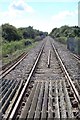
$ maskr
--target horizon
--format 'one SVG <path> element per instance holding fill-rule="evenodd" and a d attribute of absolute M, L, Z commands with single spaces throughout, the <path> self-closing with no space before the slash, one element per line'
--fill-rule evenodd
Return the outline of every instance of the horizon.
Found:
<path fill-rule="evenodd" d="M 2 19 L 0 19 L 0 25 L 7 23 L 9 23 L 11 25 L 15 26 L 17 28 L 24 27 L 33 26 L 33 28 L 38 30 L 50 33 L 52 30 L 53 29 L 57 27 L 58 28 L 65 25 L 72 26 L 78 26 L 78 5 L 79 1 L 77 0 L 74 2 L 71 1 L 73 0 L 66 2 L 65 2 L 57 0 L 57 2 L 53 0 L 54 1 L 50 0 L 50 2 L 46 0 L 46 2 L 41 2 L 43 1 L 36 2 L 33 0 L 29 1 L 31 2 L 24 0 L 7 0 L 7 2 L 4 0 L 2 1 L 0 1 L 1 5 L 0 3 L 0 14 Z"/>

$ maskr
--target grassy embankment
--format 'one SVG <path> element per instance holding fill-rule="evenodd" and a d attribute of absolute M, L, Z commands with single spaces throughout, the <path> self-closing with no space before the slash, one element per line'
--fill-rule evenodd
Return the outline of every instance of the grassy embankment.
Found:
<path fill-rule="evenodd" d="M 2 44 L 0 41 L 1 45 L 0 43 L 0 60 L 1 58 L 1 53 L 2 55 L 2 63 L 5 64 L 9 63 L 11 61 L 16 58 L 21 54 L 24 52 L 27 52 L 31 49 L 36 46 L 38 42 L 36 42 L 32 39 L 23 39 L 19 41 L 3 42 L 2 40 Z M 28 45 L 25 45 L 26 41 L 30 41 L 32 43 Z"/>
<path fill-rule="evenodd" d="M 57 37 L 55 38 L 56 40 L 57 41 L 61 43 L 66 44 L 67 42 L 67 37 Z"/>
<path fill-rule="evenodd" d="M 75 53 L 76 53 L 80 54 L 80 38 L 79 37 L 75 37 Z M 55 38 L 55 40 L 63 44 L 67 45 L 67 39 L 69 38 L 65 37 L 59 37 Z"/>
<path fill-rule="evenodd" d="M 68 44 L 71 51 L 72 51 L 77 54 L 78 52 L 80 55 L 80 27 L 78 26 L 69 26 L 65 25 L 63 26 L 62 26 L 58 28 L 53 28 L 50 34 L 55 40 L 66 45 L 67 45 L 67 39 L 68 41 L 69 44 Z"/>

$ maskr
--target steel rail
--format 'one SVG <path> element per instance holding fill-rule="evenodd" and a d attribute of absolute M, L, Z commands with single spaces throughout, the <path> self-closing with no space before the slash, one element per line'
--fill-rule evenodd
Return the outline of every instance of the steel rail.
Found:
<path fill-rule="evenodd" d="M 14 106 L 12 111 L 9 117 L 9 119 L 12 119 L 13 120 L 15 117 L 16 112 L 18 109 L 21 101 L 26 90 L 29 83 L 34 72 L 39 60 L 44 48 L 44 44 L 43 44 L 38 55 L 36 60 L 31 70 L 27 80 L 25 83 L 25 84 L 21 92 L 19 97 L 16 102 L 15 106 Z M 80 97 L 71 79 L 66 69 L 60 56 L 58 52 L 53 44 L 51 44 L 55 53 L 57 58 L 60 63 L 62 71 L 65 73 L 65 78 L 68 79 L 72 89 L 73 89 L 73 90 L 75 94 L 77 99 L 78 99 L 78 100 L 80 104 L 80 98 L 78 97 Z M 50 60 L 50 56 L 49 59 Z M 51 61 L 49 61 L 49 62 L 50 62 Z"/>
<path fill-rule="evenodd" d="M 4 70 L 0 76 L 0 80 L 1 79 L 4 77 L 16 67 L 28 54 L 29 53 L 25 53 L 23 56 L 23 53 L 21 57 L 20 55 L 20 59 L 15 62 L 10 66 L 9 65 L 9 69 L 8 67 L 5 71 Z"/>
<path fill-rule="evenodd" d="M 52 43 L 53 50 L 54 50 L 57 57 L 60 63 L 61 67 L 65 74 L 70 83 L 71 86 L 77 98 L 79 103 L 80 103 L 80 97 L 77 90 L 76 90 L 75 86 L 72 81 L 65 67 L 65 65 L 64 65 L 62 60 L 58 52 L 53 44 Z"/>
<path fill-rule="evenodd" d="M 15 63 L 15 61 L 18 61 L 24 54 L 25 56 L 25 52 L 23 52 L 23 53 L 19 55 L 19 56 L 8 63 L 6 64 L 1 67 L 0 66 L 0 71 L 4 72 L 6 69 Z"/>
<path fill-rule="evenodd" d="M 17 101 L 9 117 L 9 118 L 13 120 L 15 116 L 15 114 L 18 108 L 23 96 L 28 85 L 33 74 L 37 65 L 41 55 L 44 48 L 44 44 L 43 44 L 37 58 L 35 62 L 29 75 L 25 84 L 23 88 Z"/>
<path fill-rule="evenodd" d="M 80 63 L 80 56 L 78 56 L 75 54 L 71 53 L 76 60 Z"/>

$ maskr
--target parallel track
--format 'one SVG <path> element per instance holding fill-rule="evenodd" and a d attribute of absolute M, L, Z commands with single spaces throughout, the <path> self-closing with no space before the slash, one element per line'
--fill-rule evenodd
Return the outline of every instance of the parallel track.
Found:
<path fill-rule="evenodd" d="M 51 47 L 51 43 L 50 45 L 49 40 L 47 40 L 44 48 L 44 44 L 37 58 L 25 84 L 17 101 L 9 117 L 9 118 L 14 119 L 25 118 L 23 119 L 34 118 L 32 119 L 39 118 L 39 119 L 46 118 L 80 118 L 80 97 L 69 75 L 57 51 L 56 50 L 54 45 L 52 43 L 52 49 Z M 48 39 L 50 38 L 46 38 Z"/>
<path fill-rule="evenodd" d="M 2 66 L 2 70 L 0 71 L 1 75 L 0 73 L 0 79 L 4 77 L 17 66 L 28 54 L 29 53 L 22 53 L 21 55 L 10 63 L 6 64 L 7 65 Z"/>
<path fill-rule="evenodd" d="M 13 79 L 6 79 L 6 75 L 10 74 L 11 71 L 15 69 L 15 67 L 17 67 L 20 62 L 24 60 L 27 55 L 27 53 L 23 53 L 19 58 L 14 61 L 14 63 L 9 66 L 7 67 L 9 68 L 4 69 L 4 70 L 0 76 L 0 117 L 5 118 L 7 119 L 9 116 L 18 98 L 22 90 L 24 85 L 24 81 L 26 81 L 24 79 L 17 81 L 19 80 Z M 42 46 L 44 42 L 42 43 L 40 44 L 42 44 L 40 48 L 40 52 L 42 48 Z"/>
<path fill-rule="evenodd" d="M 79 56 L 75 54 L 71 53 L 78 62 L 80 63 L 80 56 Z"/>

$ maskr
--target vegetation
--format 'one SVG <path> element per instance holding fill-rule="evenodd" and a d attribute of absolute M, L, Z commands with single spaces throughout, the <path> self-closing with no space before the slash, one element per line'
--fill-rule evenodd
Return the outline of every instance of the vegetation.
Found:
<path fill-rule="evenodd" d="M 45 37 L 48 33 L 47 32 L 43 32 L 38 30 L 32 29 L 34 28 L 30 26 L 25 28 L 17 28 L 13 26 L 8 24 L 5 24 L 1 26 L 2 28 L 2 36 L 4 39 L 5 40 L 10 42 L 11 41 L 19 40 L 23 39 L 27 39 L 30 38 L 31 39 L 35 39 L 36 36 Z"/>
<path fill-rule="evenodd" d="M 17 40 L 20 40 L 22 38 L 20 32 L 19 34 L 19 30 L 18 30 L 13 26 L 8 24 L 4 24 L 3 26 L 2 24 L 2 37 L 6 40 L 10 42 L 10 41 L 15 40 L 13 41 Z"/>
<path fill-rule="evenodd" d="M 4 56 L 8 56 L 9 54 L 12 55 L 15 51 L 23 49 L 27 46 L 25 43 L 30 41 L 32 45 L 32 43 L 33 41 L 23 39 L 19 41 L 13 41 L 4 43 L 2 46 L 2 55 Z"/>
<path fill-rule="evenodd" d="M 63 26 L 59 28 L 55 28 L 51 31 L 50 36 L 51 36 L 57 40 L 58 41 L 62 43 L 66 44 L 68 36 L 69 37 L 75 37 L 79 38 L 80 36 L 80 27 L 76 26 L 74 26 L 70 27 L 66 25 L 64 26 Z"/>
<path fill-rule="evenodd" d="M 64 44 L 69 44 L 70 46 L 70 50 L 72 50 L 72 52 L 80 54 L 80 27 L 76 26 L 74 26 L 70 27 L 66 25 L 64 26 L 63 26 L 59 28 L 55 28 L 51 31 L 50 36 L 53 36 L 51 37 L 55 38 L 55 40 L 60 42 Z M 69 42 L 70 39 L 71 43 L 67 43 Z M 71 39 L 74 38 L 76 39 Z M 68 39 L 68 42 L 67 41 Z M 72 41 L 73 40 L 75 41 Z"/>
<path fill-rule="evenodd" d="M 58 37 L 56 38 L 55 39 L 55 40 L 64 44 L 68 43 L 67 42 L 67 37 Z"/>
<path fill-rule="evenodd" d="M 1 57 L 1 53 L 2 55 L 3 62 L 6 61 L 4 62 L 9 62 L 10 60 L 15 58 L 16 57 L 24 51 L 28 50 L 36 45 L 38 41 L 42 40 L 42 39 L 48 35 L 48 33 L 47 32 L 43 32 L 35 29 L 34 30 L 32 26 L 31 26 L 23 28 L 24 27 L 18 28 L 17 28 L 7 23 L 8 24 L 3 24 L 0 28 L 0 59 Z M 79 50 L 78 52 L 80 52 L 80 31 L 80 27 L 76 26 L 74 26 L 70 27 L 66 25 L 64 26 L 63 26 L 59 28 L 55 28 L 51 31 L 50 36 L 54 38 L 55 38 L 55 40 L 60 42 L 64 44 L 68 43 L 67 42 L 68 37 L 74 37 L 78 40 L 75 42 L 79 45 L 75 48 L 75 51 Z"/>
<path fill-rule="evenodd" d="M 3 24 L 0 28 L 1 28 L 0 31 L 0 59 L 4 60 L 3 61 L 3 63 L 7 63 L 11 61 L 11 60 L 15 58 L 22 53 L 22 52 L 27 51 L 33 47 L 37 44 L 37 41 L 39 41 L 43 39 L 44 37 L 48 35 L 48 33 L 47 32 L 43 32 L 35 29 L 32 29 L 34 28 L 30 26 L 25 28 L 17 28 L 9 24 Z"/>
<path fill-rule="evenodd" d="M 35 44 L 36 46 L 38 42 L 33 42 L 33 39 L 23 39 L 19 41 L 13 41 L 5 43 L 3 43 L 2 48 L 2 60 L 3 64 L 10 62 L 14 59 L 18 57 L 21 53 L 26 52 L 28 52 L 31 48 L 35 47 Z M 27 45 L 24 43 L 29 43 Z"/>
<path fill-rule="evenodd" d="M 80 37 L 80 27 L 76 26 L 74 26 L 70 27 L 66 25 L 64 26 L 63 26 L 59 28 L 55 28 L 51 31 L 50 35 L 55 38 L 60 37 Z"/>

